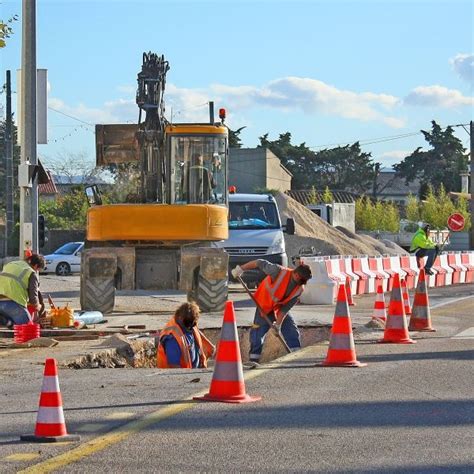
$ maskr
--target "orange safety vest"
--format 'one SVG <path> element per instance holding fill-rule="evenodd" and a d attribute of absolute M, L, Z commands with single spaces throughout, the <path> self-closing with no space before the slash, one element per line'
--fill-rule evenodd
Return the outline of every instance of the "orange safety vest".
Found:
<path fill-rule="evenodd" d="M 273 282 L 269 275 L 265 278 L 259 286 L 254 295 L 261 308 L 267 315 L 273 311 L 277 315 L 283 306 L 291 300 L 301 294 L 304 288 L 303 286 L 297 285 L 285 299 L 284 296 L 292 277 L 293 270 L 284 267 L 279 273 Z"/>
<path fill-rule="evenodd" d="M 192 368 L 192 362 L 188 345 L 185 335 L 181 327 L 173 317 L 160 332 L 159 337 L 159 342 L 157 352 L 157 368 L 170 368 L 162 342 L 163 338 L 171 334 L 177 341 L 181 351 L 180 368 Z M 204 336 L 197 327 L 193 327 L 193 331 L 195 342 L 198 348 L 199 354 L 199 367 L 203 368 L 207 368 L 207 359 L 212 356 L 215 350 L 215 346 Z"/>

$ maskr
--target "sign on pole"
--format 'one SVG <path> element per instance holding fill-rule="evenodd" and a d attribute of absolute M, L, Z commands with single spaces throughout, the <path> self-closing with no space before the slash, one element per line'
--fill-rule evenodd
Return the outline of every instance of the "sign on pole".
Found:
<path fill-rule="evenodd" d="M 454 232 L 458 232 L 463 230 L 465 223 L 465 219 L 463 215 L 459 213 L 454 213 L 449 216 L 447 221 L 447 225 L 450 230 Z"/>

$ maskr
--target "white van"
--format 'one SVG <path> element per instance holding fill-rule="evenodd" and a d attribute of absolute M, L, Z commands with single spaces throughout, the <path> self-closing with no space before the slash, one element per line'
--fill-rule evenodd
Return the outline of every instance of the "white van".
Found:
<path fill-rule="evenodd" d="M 229 280 L 233 281 L 230 272 L 235 266 L 256 259 L 264 259 L 284 266 L 288 266 L 288 258 L 286 252 L 283 232 L 294 235 L 294 219 L 287 219 L 286 225 L 282 226 L 277 204 L 273 196 L 268 194 L 229 194 L 229 238 L 218 243 L 219 247 L 224 247 L 229 255 Z M 244 272 L 243 278 L 252 288 L 263 279 L 264 274 L 258 270 Z"/>

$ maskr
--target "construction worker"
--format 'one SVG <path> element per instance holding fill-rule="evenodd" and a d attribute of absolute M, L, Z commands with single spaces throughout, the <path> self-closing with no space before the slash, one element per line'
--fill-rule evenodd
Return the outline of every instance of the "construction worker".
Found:
<path fill-rule="evenodd" d="M 41 293 L 39 290 L 39 276 L 38 272 L 44 268 L 45 264 L 44 257 L 40 255 L 33 253 L 24 260 L 13 261 L 6 264 L 0 274 L 0 323 L 10 327 L 14 324 L 24 324 L 30 322 L 30 316 L 28 307 L 35 311 L 36 316 L 35 321 L 45 315 L 45 307 Z"/>
<path fill-rule="evenodd" d="M 290 350 L 294 351 L 301 348 L 300 336 L 298 328 L 293 318 L 289 312 L 297 302 L 304 289 L 304 285 L 312 277 L 309 265 L 301 264 L 294 269 L 290 269 L 261 259 L 257 259 L 246 263 L 240 266 L 236 266 L 231 272 L 235 280 L 248 270 L 258 269 L 268 276 L 260 284 L 254 294 L 255 299 L 273 324 L 273 329 L 283 336 Z M 250 363 L 258 364 L 261 355 L 265 337 L 270 327 L 257 308 L 250 334 L 250 352 L 249 357 Z"/>
<path fill-rule="evenodd" d="M 410 252 L 414 252 L 418 263 L 418 267 L 421 267 L 421 261 L 424 257 L 428 257 L 424 268 L 426 274 L 431 275 L 433 274 L 431 268 L 439 252 L 439 247 L 429 236 L 431 226 L 426 223 L 419 223 L 419 227 L 417 231 L 414 235 L 411 243 Z"/>
<path fill-rule="evenodd" d="M 194 303 L 183 303 L 176 311 L 173 317 L 160 332 L 157 351 L 157 368 L 203 368 L 207 367 L 207 360 L 214 355 L 215 347 L 204 335 L 197 327 L 200 311 L 199 306 Z"/>

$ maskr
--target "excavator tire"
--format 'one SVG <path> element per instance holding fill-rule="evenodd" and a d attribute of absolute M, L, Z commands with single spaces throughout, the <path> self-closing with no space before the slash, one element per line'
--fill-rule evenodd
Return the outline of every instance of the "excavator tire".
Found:
<path fill-rule="evenodd" d="M 85 279 L 81 278 L 81 306 L 82 310 L 90 310 L 99 311 L 103 313 L 111 313 L 113 310 L 115 302 L 115 288 L 114 279 L 102 279 L 95 278 Z"/>
<path fill-rule="evenodd" d="M 197 279 L 196 286 L 190 295 L 190 299 L 195 301 L 199 306 L 202 312 L 215 312 L 223 310 L 228 297 L 228 286 L 227 279 L 208 280 L 201 274 L 199 274 Z"/>

